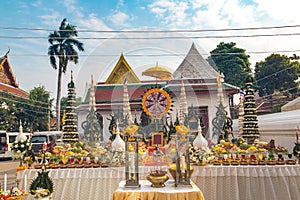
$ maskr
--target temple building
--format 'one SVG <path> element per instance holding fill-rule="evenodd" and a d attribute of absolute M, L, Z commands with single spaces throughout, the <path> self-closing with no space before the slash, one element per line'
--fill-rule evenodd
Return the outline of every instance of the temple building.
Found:
<path fill-rule="evenodd" d="M 8 52 L 2 57 L 0 57 L 0 90 L 1 92 L 5 92 L 24 98 L 28 99 L 29 98 L 29 94 L 23 90 L 19 88 L 19 84 L 17 83 L 16 78 L 14 75 L 8 59 L 8 55 L 10 51 L 8 49 Z"/>
<path fill-rule="evenodd" d="M 128 96 L 133 120 L 137 123 L 142 123 L 144 112 L 142 103 L 144 95 L 150 90 L 154 88 L 159 88 L 167 92 L 171 99 L 171 109 L 165 114 L 168 121 L 173 120 L 173 122 L 178 118 L 180 109 L 182 105 L 182 90 L 185 94 L 186 117 L 189 121 L 187 123 L 191 130 L 198 131 L 198 120 L 200 117 L 203 125 L 203 133 L 208 140 L 212 135 L 212 120 L 215 116 L 217 110 L 218 100 L 218 73 L 201 55 L 193 42 L 189 51 L 181 63 L 174 72 L 173 74 L 168 70 L 157 65 L 144 71 L 143 75 L 155 77 L 155 80 L 141 81 L 126 60 L 122 53 L 114 68 L 108 77 L 105 82 L 99 82 L 94 86 L 95 106 L 98 114 L 102 120 L 101 122 L 104 125 L 103 130 L 104 139 L 107 140 L 110 136 L 108 120 L 112 120 L 119 115 L 123 115 L 124 100 L 123 91 L 125 83 L 128 90 Z M 89 110 L 89 101 L 90 95 L 88 90 L 82 102 L 75 110 L 78 114 L 79 134 L 84 132 L 80 124 L 85 120 Z M 238 92 L 238 88 L 232 85 L 223 82 L 222 85 L 224 97 L 224 106 L 230 116 L 230 104 L 232 103 L 233 95 Z"/>

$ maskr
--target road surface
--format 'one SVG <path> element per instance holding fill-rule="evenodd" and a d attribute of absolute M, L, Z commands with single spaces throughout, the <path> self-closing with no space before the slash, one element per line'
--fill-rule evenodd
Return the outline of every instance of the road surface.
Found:
<path fill-rule="evenodd" d="M 3 189 L 4 181 L 4 175 L 7 174 L 7 189 L 10 189 L 11 187 L 16 185 L 16 169 L 18 166 L 20 161 L 16 160 L 1 159 L 0 162 L 0 183 Z"/>

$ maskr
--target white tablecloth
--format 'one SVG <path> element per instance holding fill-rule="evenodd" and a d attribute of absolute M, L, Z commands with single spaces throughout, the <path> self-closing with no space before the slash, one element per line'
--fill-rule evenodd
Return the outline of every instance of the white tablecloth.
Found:
<path fill-rule="evenodd" d="M 192 178 L 193 182 L 201 189 L 206 200 L 239 200 L 243 199 L 252 200 L 267 200 L 271 199 L 284 200 L 289 199 L 296 200 L 300 199 L 300 165 L 278 165 L 274 166 L 195 166 Z M 113 192 L 118 188 L 119 182 L 125 178 L 124 166 L 114 168 L 89 168 L 67 169 L 51 169 L 49 173 L 55 184 L 55 192 L 53 196 L 53 200 L 94 200 L 98 199 L 105 200 L 111 200 Z M 27 174 L 27 186 L 29 186 L 31 179 L 37 175 L 37 170 L 26 170 L 18 172 L 17 178 L 20 179 L 20 187 L 24 187 L 24 178 Z M 140 167 L 141 180 L 147 176 L 152 168 L 150 167 Z M 27 199 L 33 199 L 31 195 Z"/>
<path fill-rule="evenodd" d="M 241 199 L 250 200 L 293 200 L 300 199 L 300 165 L 290 165 L 260 166 L 207 166 L 195 167 L 192 179 L 195 183 L 202 191 L 206 200 L 243 200 Z"/>
<path fill-rule="evenodd" d="M 53 194 L 53 199 L 56 200 L 111 200 L 113 193 L 118 187 L 120 181 L 125 179 L 125 167 L 113 167 L 111 168 L 77 168 L 55 169 L 49 169 L 49 176 L 53 179 L 55 188 L 55 192 Z M 37 175 L 37 169 L 31 169 L 18 172 L 17 179 L 20 179 L 20 188 L 24 188 L 24 181 L 25 173 L 27 176 L 27 192 L 32 179 Z M 149 174 L 153 167 L 139 167 L 140 179 L 145 179 Z M 26 199 L 33 199 L 31 195 Z"/>

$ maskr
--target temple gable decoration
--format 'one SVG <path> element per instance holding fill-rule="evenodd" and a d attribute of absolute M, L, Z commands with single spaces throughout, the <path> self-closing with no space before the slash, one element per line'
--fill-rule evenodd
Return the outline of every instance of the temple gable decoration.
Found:
<path fill-rule="evenodd" d="M 105 82 L 105 84 L 123 84 L 123 79 L 124 75 L 126 75 L 127 81 L 127 83 L 139 83 L 141 82 L 130 66 L 125 59 L 124 55 L 122 53 L 117 63 L 109 76 Z"/>
<path fill-rule="evenodd" d="M 19 87 L 18 83 L 16 82 L 16 78 L 13 73 L 12 70 L 12 69 L 8 60 L 8 56 L 7 56 L 10 51 L 9 49 L 8 52 L 3 56 L 5 57 L 0 58 L 0 82 L 14 87 L 17 88 Z"/>

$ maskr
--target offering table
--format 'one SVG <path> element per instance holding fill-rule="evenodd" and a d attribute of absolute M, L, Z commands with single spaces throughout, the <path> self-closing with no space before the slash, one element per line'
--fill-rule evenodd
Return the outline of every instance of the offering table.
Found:
<path fill-rule="evenodd" d="M 300 199 L 300 165 L 248 165 L 244 166 L 240 165 L 236 166 L 224 166 L 204 166 L 194 167 L 194 172 L 192 178 L 193 182 L 201 189 L 206 199 L 223 200 L 238 200 L 242 199 L 253 200 L 267 200 L 271 199 L 275 200 L 290 199 Z"/>
<path fill-rule="evenodd" d="M 202 193 L 198 187 L 194 184 L 192 184 L 192 187 L 182 188 L 176 188 L 172 179 L 170 182 L 170 180 L 165 183 L 165 187 L 159 188 L 154 188 L 150 186 L 151 184 L 149 181 L 145 180 L 141 180 L 140 183 L 141 184 L 141 188 L 137 189 L 128 189 L 124 187 L 125 183 L 125 181 L 121 181 L 119 185 L 119 188 L 114 192 L 112 200 L 156 200 L 160 199 L 171 200 L 204 200 L 203 194 Z"/>
<path fill-rule="evenodd" d="M 261 200 L 275 199 L 279 200 L 286 199 L 300 199 L 300 165 L 268 165 L 262 166 L 256 165 L 240 166 L 224 166 L 194 166 L 194 171 L 191 179 L 201 190 L 205 199 L 222 200 L 258 199 Z M 124 167 L 111 167 L 109 168 L 76 168 L 54 169 L 49 169 L 50 173 L 55 185 L 55 191 L 53 194 L 53 199 L 75 200 L 90 199 L 94 199 L 111 200 L 115 191 L 119 186 L 119 182 L 125 179 L 125 171 Z M 23 188 L 25 174 L 27 178 L 27 186 L 29 186 L 33 177 L 37 175 L 37 169 L 29 169 L 17 172 L 17 178 L 20 182 L 20 188 Z M 149 166 L 139 166 L 140 180 L 146 179 L 146 177 L 154 167 Z M 31 195 L 24 199 L 34 199 Z M 169 175 L 171 181 L 171 175 Z"/>

